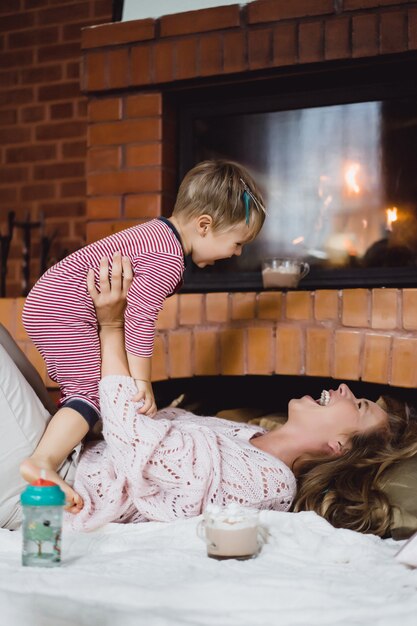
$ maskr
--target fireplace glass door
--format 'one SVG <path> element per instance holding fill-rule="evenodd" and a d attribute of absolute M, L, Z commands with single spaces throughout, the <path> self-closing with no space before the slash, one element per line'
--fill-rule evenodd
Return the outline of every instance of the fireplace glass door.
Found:
<path fill-rule="evenodd" d="M 237 99 L 232 97 L 215 102 L 196 103 L 186 108 L 182 120 L 182 173 L 201 160 L 217 158 L 232 159 L 245 165 L 264 191 L 268 215 L 263 229 L 257 239 L 245 248 L 241 257 L 217 263 L 213 268 L 189 271 L 186 284 L 203 283 L 220 288 L 228 281 L 229 288 L 260 287 L 262 261 L 271 257 L 287 257 L 308 261 L 312 270 L 301 286 L 387 285 L 414 285 L 417 263 L 417 95 L 389 91 L 386 85 L 375 89 L 375 99 L 369 98 L 369 87 L 356 89 L 356 101 L 339 102 L 343 95 L 340 90 L 318 92 L 318 96 L 305 95 L 306 106 L 300 93 L 272 95 Z M 354 99 L 344 88 L 345 99 Z M 256 92 L 256 84 L 250 88 Z"/>

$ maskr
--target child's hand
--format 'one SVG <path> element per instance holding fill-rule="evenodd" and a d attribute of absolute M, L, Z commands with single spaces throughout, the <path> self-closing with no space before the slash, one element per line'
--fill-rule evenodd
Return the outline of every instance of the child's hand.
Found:
<path fill-rule="evenodd" d="M 95 306 L 98 323 L 101 327 L 106 326 L 123 327 L 127 293 L 132 282 L 133 276 L 129 257 L 121 257 L 120 253 L 116 252 L 113 256 L 111 281 L 109 275 L 109 260 L 105 257 L 100 260 L 100 274 L 99 285 L 100 291 L 98 291 L 95 285 L 95 280 L 94 271 L 90 269 L 87 276 L 87 288 Z"/>
<path fill-rule="evenodd" d="M 154 397 L 151 383 L 143 380 L 135 379 L 136 387 L 137 385 L 138 393 L 131 399 L 135 402 L 143 401 L 143 406 L 139 409 L 139 413 L 144 414 L 151 417 L 156 413 L 157 409 Z"/>

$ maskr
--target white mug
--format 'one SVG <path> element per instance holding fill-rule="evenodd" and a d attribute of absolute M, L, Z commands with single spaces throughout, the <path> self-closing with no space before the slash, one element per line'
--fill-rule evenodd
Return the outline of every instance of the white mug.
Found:
<path fill-rule="evenodd" d="M 257 511 L 249 510 L 247 516 L 243 519 L 238 520 L 228 519 L 221 519 L 221 516 L 217 518 L 209 514 L 205 514 L 204 519 L 200 521 L 197 527 L 197 535 L 207 544 L 207 555 L 211 558 L 219 560 L 231 559 L 244 560 L 255 558 L 259 553 L 263 545 L 267 540 L 268 533 L 265 527 L 259 525 L 259 517 Z"/>
<path fill-rule="evenodd" d="M 288 288 L 296 288 L 300 280 L 306 276 L 310 270 L 310 265 L 306 262 L 288 258 L 272 258 L 263 262 L 262 269 L 262 274 L 263 286 L 265 289 Z"/>

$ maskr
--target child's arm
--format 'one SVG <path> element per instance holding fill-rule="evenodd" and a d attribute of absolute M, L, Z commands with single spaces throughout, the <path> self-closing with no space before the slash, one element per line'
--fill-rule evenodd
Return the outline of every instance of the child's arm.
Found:
<path fill-rule="evenodd" d="M 156 412 L 156 406 L 151 383 L 151 357 L 140 357 L 127 353 L 128 362 L 131 375 L 134 379 L 139 393 L 134 397 L 134 401 L 138 402 L 142 399 L 144 403 L 139 412 L 152 417 Z"/>

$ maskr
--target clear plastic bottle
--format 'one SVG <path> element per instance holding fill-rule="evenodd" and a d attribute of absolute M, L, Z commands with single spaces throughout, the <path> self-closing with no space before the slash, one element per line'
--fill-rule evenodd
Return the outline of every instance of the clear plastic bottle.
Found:
<path fill-rule="evenodd" d="M 65 493 L 54 483 L 41 478 L 34 483 L 29 485 L 21 495 L 21 500 L 23 515 L 23 523 L 22 528 L 23 538 L 22 565 L 27 566 L 54 567 L 61 563 L 61 540 L 63 507 L 65 503 Z"/>

